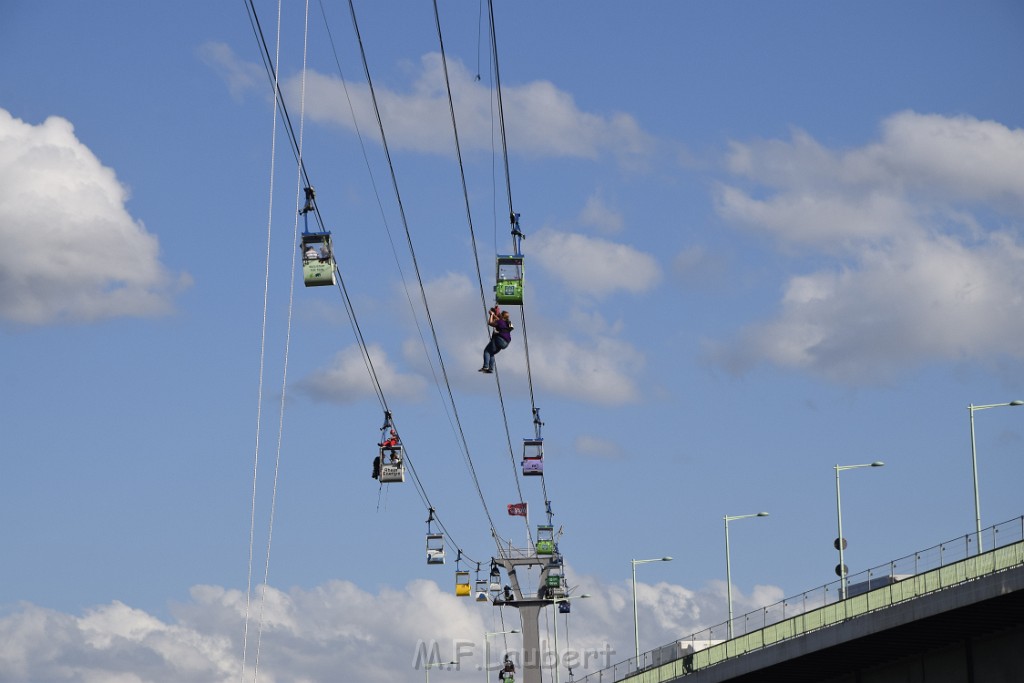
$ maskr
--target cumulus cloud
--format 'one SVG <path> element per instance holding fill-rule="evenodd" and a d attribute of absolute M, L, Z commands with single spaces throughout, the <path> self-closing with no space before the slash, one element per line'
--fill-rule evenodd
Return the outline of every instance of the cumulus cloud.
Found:
<path fill-rule="evenodd" d="M 571 291 L 595 298 L 601 298 L 619 290 L 638 293 L 651 289 L 661 281 L 661 270 L 656 260 L 651 256 L 628 245 L 574 233 L 568 233 L 549 230 L 542 230 L 530 236 L 532 253 L 536 254 L 535 259 L 545 270 L 558 279 Z"/>
<path fill-rule="evenodd" d="M 502 99 L 505 107 L 517 113 L 505 122 L 510 149 L 517 153 L 540 157 L 568 157 L 595 158 L 609 153 L 625 162 L 635 161 L 649 154 L 653 147 L 651 136 L 642 131 L 634 118 L 622 112 L 604 116 L 580 111 L 571 96 L 546 80 L 502 87 Z M 424 152 L 450 154 L 454 145 L 448 97 L 440 54 L 423 55 L 410 89 L 403 93 L 375 83 L 376 96 L 390 147 Z M 311 71 L 306 76 L 305 114 L 312 120 L 351 129 L 357 124 L 362 131 L 376 131 L 377 124 L 368 87 L 363 83 L 345 83 L 336 77 Z M 493 105 L 493 92 L 456 60 L 448 60 L 448 72 L 463 151 L 491 149 Z M 301 80 L 294 76 L 284 85 L 290 98 L 298 99 Z"/>
<path fill-rule="evenodd" d="M 424 663 L 458 660 L 458 668 L 444 672 L 444 679 L 457 683 L 478 680 L 484 660 L 481 633 L 522 627 L 516 610 L 506 610 L 500 623 L 495 607 L 455 596 L 432 581 L 415 580 L 400 589 L 386 587 L 372 594 L 347 581 L 335 580 L 310 589 L 258 587 L 249 600 L 244 592 L 210 585 L 193 586 L 188 602 L 172 605 L 168 622 L 117 601 L 88 609 L 81 617 L 24 603 L 0 617 L 0 681 L 64 681 L 68 683 L 222 683 L 252 678 L 258 641 L 260 682 L 277 683 L 342 680 L 382 683 L 422 675 Z M 593 597 L 573 603 L 572 632 L 557 634 L 560 652 L 570 650 L 588 658 L 588 666 L 575 669 L 578 677 L 632 657 L 631 582 L 604 584 L 590 577 L 578 577 L 567 567 L 570 583 Z M 637 583 L 637 603 L 645 615 L 644 639 L 652 647 L 688 636 L 725 620 L 724 585 L 715 581 L 699 591 L 666 582 L 654 584 Z M 737 615 L 778 600 L 782 593 L 775 587 L 757 586 L 749 596 L 734 588 L 734 605 Z M 542 651 L 554 646 L 543 617 L 540 622 Z M 522 641 L 509 637 L 509 646 L 515 653 Z M 494 638 L 491 649 L 504 650 L 504 643 Z"/>
<path fill-rule="evenodd" d="M 883 382 L 914 365 L 934 360 L 1022 356 L 1017 340 L 1024 331 L 1024 246 L 1014 228 L 1024 207 L 1024 131 L 989 121 L 901 112 L 883 122 L 880 140 L 854 150 L 831 151 L 798 130 L 791 140 L 733 144 L 726 166 L 734 175 L 754 186 L 722 185 L 717 196 L 718 213 L 744 227 L 774 237 L 785 249 L 823 258 L 827 266 L 789 278 L 775 318 L 750 325 L 732 341 L 707 344 L 712 357 L 738 373 L 761 361 L 808 371 L 843 383 Z"/>
<path fill-rule="evenodd" d="M 169 312 L 171 291 L 188 283 L 184 275 L 176 283 L 160 261 L 158 239 L 131 217 L 125 206 L 128 194 L 111 169 L 102 165 L 93 153 L 76 138 L 71 122 L 59 117 L 51 117 L 39 125 L 31 125 L 0 109 L 0 318 L 17 323 L 35 325 L 66 321 L 92 321 L 116 317 L 157 315 Z"/>
<path fill-rule="evenodd" d="M 301 379 L 297 384 L 298 389 L 315 399 L 337 403 L 353 402 L 375 394 L 364 356 L 357 345 L 337 352 L 328 365 Z M 385 394 L 402 398 L 415 398 L 421 395 L 426 385 L 425 379 L 419 375 L 399 373 L 380 345 L 368 344 L 367 352 L 375 374 Z"/>

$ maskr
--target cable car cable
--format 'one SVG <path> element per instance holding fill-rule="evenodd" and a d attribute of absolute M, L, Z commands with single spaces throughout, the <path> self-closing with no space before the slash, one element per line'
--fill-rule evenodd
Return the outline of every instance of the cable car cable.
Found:
<path fill-rule="evenodd" d="M 435 23 L 442 64 L 453 134 L 457 164 L 459 171 L 467 223 L 469 229 L 477 276 L 482 308 L 487 309 L 487 301 L 484 291 L 482 274 L 477 255 L 477 245 L 462 154 L 449 73 L 437 0 L 433 0 L 433 4 Z M 524 500 L 523 494 L 512 449 L 510 431 L 499 379 L 498 384 L 503 421 L 508 442 L 513 475 L 520 501 Z M 527 533 L 529 528 L 527 523 Z"/>
<path fill-rule="evenodd" d="M 392 184 L 412 261 L 420 291 L 424 309 L 431 332 L 450 401 L 462 441 L 465 447 L 464 456 L 493 535 L 497 537 L 496 526 L 489 510 L 472 460 L 458 413 L 437 335 L 414 247 L 391 156 L 375 91 L 369 69 L 364 46 L 358 25 L 353 0 L 349 0 L 350 13 L 360 52 L 365 75 L 381 138 L 384 153 L 390 173 Z"/>

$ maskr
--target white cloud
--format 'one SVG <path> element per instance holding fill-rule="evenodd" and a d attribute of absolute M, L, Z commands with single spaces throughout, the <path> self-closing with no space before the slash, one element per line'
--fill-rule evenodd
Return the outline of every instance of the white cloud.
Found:
<path fill-rule="evenodd" d="M 621 447 L 616 443 L 612 441 L 591 435 L 579 435 L 574 442 L 574 449 L 580 453 L 601 458 L 614 459 L 618 459 L 623 457 L 624 453 Z"/>
<path fill-rule="evenodd" d="M 626 163 L 648 155 L 653 147 L 652 140 L 629 114 L 616 113 L 606 117 L 581 111 L 571 96 L 545 80 L 528 84 L 503 86 L 502 97 L 504 108 L 517 114 L 505 120 L 507 136 L 511 152 L 540 157 L 571 157 L 594 158 L 608 152 Z M 376 97 L 390 148 L 434 153 L 451 154 L 454 143 L 449 105 L 440 54 L 423 55 L 410 92 L 400 92 L 375 84 Z M 344 83 L 337 77 L 309 71 L 306 78 L 305 112 L 310 119 L 350 129 L 354 128 L 353 111 L 360 130 L 377 140 L 377 124 L 368 87 L 362 83 Z M 449 60 L 448 69 L 462 150 L 491 151 L 493 92 L 456 60 Z M 298 99 L 301 80 L 294 76 L 285 85 L 289 98 Z"/>
<path fill-rule="evenodd" d="M 903 112 L 884 121 L 881 141 L 842 154 L 824 149 L 804 133 L 796 133 L 790 143 L 773 141 L 733 146 L 728 168 L 772 190 L 760 199 L 734 186 L 722 186 L 717 205 L 722 216 L 779 238 L 785 246 L 828 257 L 830 265 L 789 279 L 777 317 L 745 328 L 734 341 L 707 345 L 713 358 L 739 372 L 760 361 L 804 370 L 844 383 L 883 383 L 909 368 L 931 361 L 1024 356 L 1017 341 L 1024 332 L 1024 247 L 1018 234 L 1003 227 L 1015 225 L 1024 203 L 1024 131 L 966 117 L 948 118 Z"/>
<path fill-rule="evenodd" d="M 259 643 L 259 680 L 268 683 L 349 680 L 373 683 L 421 677 L 424 658 L 436 641 L 439 660 L 459 659 L 459 670 L 444 671 L 444 680 L 459 683 L 479 680 L 483 659 L 481 633 L 522 627 L 517 611 L 506 608 L 499 623 L 496 607 L 455 596 L 429 580 L 413 580 L 402 589 L 384 588 L 372 594 L 347 581 L 335 580 L 311 589 L 293 588 L 288 591 L 258 587 L 249 602 L 243 592 L 210 585 L 193 586 L 187 603 L 172 605 L 172 619 L 167 622 L 117 601 L 91 608 L 80 617 L 24 603 L 0 617 L 0 681 L 64 681 L 68 683 L 226 683 L 253 679 L 253 667 Z M 573 602 L 570 633 L 558 632 L 559 649 L 591 654 L 589 667 L 575 669 L 578 677 L 632 657 L 631 582 L 604 584 L 590 577 L 578 576 L 567 566 L 569 583 L 592 598 Z M 667 582 L 649 584 L 637 582 L 637 602 L 644 614 L 645 650 L 681 638 L 725 620 L 724 586 L 717 581 L 698 591 Z M 734 605 L 737 615 L 782 598 L 778 588 L 757 585 L 749 597 L 734 586 Z M 552 639 L 542 615 L 540 623 L 542 648 L 551 646 Z M 492 663 L 504 646 L 498 638 L 492 639 Z M 509 637 L 510 649 L 518 650 L 520 639 Z"/>
<path fill-rule="evenodd" d="M 0 109 L 0 318 L 17 323 L 40 325 L 60 321 L 91 321 L 115 317 L 156 315 L 169 312 L 171 290 L 188 283 L 185 275 L 176 284 L 158 258 L 158 241 L 126 211 L 127 192 L 110 168 L 104 167 L 90 150 L 77 139 L 70 121 L 54 116 L 35 127 Z"/>
<path fill-rule="evenodd" d="M 298 383 L 298 388 L 315 399 L 339 403 L 351 402 L 374 394 L 374 389 L 364 356 L 358 346 L 352 346 L 337 353 L 328 365 L 301 379 Z M 368 344 L 367 351 L 372 367 L 383 392 L 389 397 L 415 398 L 421 395 L 426 386 L 424 378 L 418 375 L 399 373 L 382 348 L 375 344 Z"/>
<path fill-rule="evenodd" d="M 615 405 L 638 400 L 639 392 L 635 379 L 646 363 L 643 355 L 631 344 L 619 338 L 620 326 L 610 325 L 596 315 L 572 314 L 572 334 L 565 332 L 564 320 L 555 322 L 536 316 L 529 318 L 530 358 L 533 380 L 540 387 L 555 394 L 586 402 Z M 450 377 L 457 377 L 464 383 L 483 387 L 478 370 L 482 362 L 482 353 L 488 339 L 478 287 L 461 274 L 449 274 L 425 284 L 433 318 L 443 348 Z M 511 386 L 524 387 L 527 373 L 518 307 L 511 307 L 512 321 L 515 326 L 512 344 L 497 356 L 497 365 L 504 381 L 509 380 Z M 406 359 L 424 365 L 422 344 L 418 338 L 411 338 L 404 343 Z M 432 345 L 428 353 L 435 357 Z"/>
<path fill-rule="evenodd" d="M 571 291 L 595 298 L 601 298 L 619 290 L 640 293 L 651 289 L 661 281 L 661 270 L 656 260 L 651 256 L 628 245 L 574 233 L 567 233 L 550 230 L 542 230 L 531 236 L 531 252 L 536 254 L 535 259 L 545 270 L 560 280 Z"/>
<path fill-rule="evenodd" d="M 207 42 L 198 48 L 197 52 L 202 61 L 215 70 L 218 74 L 227 84 L 231 95 L 236 101 L 240 101 L 246 91 L 262 87 L 270 88 L 266 71 L 262 66 L 240 59 L 227 44 L 215 42 Z"/>
<path fill-rule="evenodd" d="M 1009 128 L 995 121 L 982 121 L 969 116 L 947 117 L 905 111 L 889 117 L 883 124 L 883 141 L 851 156 L 853 162 L 858 162 L 860 155 L 866 157 L 863 165 L 888 167 L 896 178 L 940 195 L 973 200 L 1008 200 L 1017 211 L 1024 209 L 1024 130 Z"/>
<path fill-rule="evenodd" d="M 698 285 L 713 286 L 719 283 L 725 276 L 727 272 L 727 266 L 724 258 L 719 254 L 699 245 L 691 245 L 680 250 L 672 260 L 672 271 L 674 275 L 686 281 L 692 286 Z"/>
<path fill-rule="evenodd" d="M 587 200 L 579 218 L 581 224 L 595 227 L 598 231 L 608 234 L 621 232 L 624 226 L 624 219 L 622 214 L 610 208 L 600 195 L 591 195 Z"/>
<path fill-rule="evenodd" d="M 644 356 L 629 342 L 601 334 L 589 335 L 579 342 L 563 333 L 549 330 L 538 336 L 531 359 L 534 377 L 544 389 L 582 401 L 608 405 L 616 405 L 637 401 L 640 394 L 636 379 L 645 364 Z"/>

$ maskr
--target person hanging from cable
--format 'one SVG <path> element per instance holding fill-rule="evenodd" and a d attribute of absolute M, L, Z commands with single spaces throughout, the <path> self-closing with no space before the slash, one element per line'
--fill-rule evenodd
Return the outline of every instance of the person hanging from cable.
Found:
<path fill-rule="evenodd" d="M 515 666 L 507 653 L 504 658 L 504 665 L 498 676 L 499 680 L 509 683 L 513 682 L 515 678 Z"/>
<path fill-rule="evenodd" d="M 483 367 L 478 371 L 491 374 L 495 368 L 494 356 L 509 345 L 511 341 L 511 332 L 513 328 L 508 311 L 502 311 L 497 305 L 489 310 L 488 325 L 494 329 L 490 339 L 483 352 Z"/>

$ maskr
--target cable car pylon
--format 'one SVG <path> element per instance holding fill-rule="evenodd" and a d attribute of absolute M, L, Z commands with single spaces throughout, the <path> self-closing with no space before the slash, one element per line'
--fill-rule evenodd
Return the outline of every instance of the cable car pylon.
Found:
<path fill-rule="evenodd" d="M 539 526 L 537 540 L 532 549 L 519 549 L 509 548 L 497 558 L 492 558 L 490 581 L 492 590 L 500 581 L 499 565 L 504 568 L 509 581 L 494 597 L 493 605 L 498 607 L 509 606 L 519 610 L 522 624 L 523 660 L 523 683 L 542 683 L 541 666 L 543 660 L 540 648 L 539 617 L 542 608 L 565 604 L 567 595 L 562 558 L 553 534 L 542 540 L 540 531 L 551 526 Z M 540 567 L 539 588 L 535 596 L 525 595 L 520 584 L 518 571 L 520 567 Z"/>

